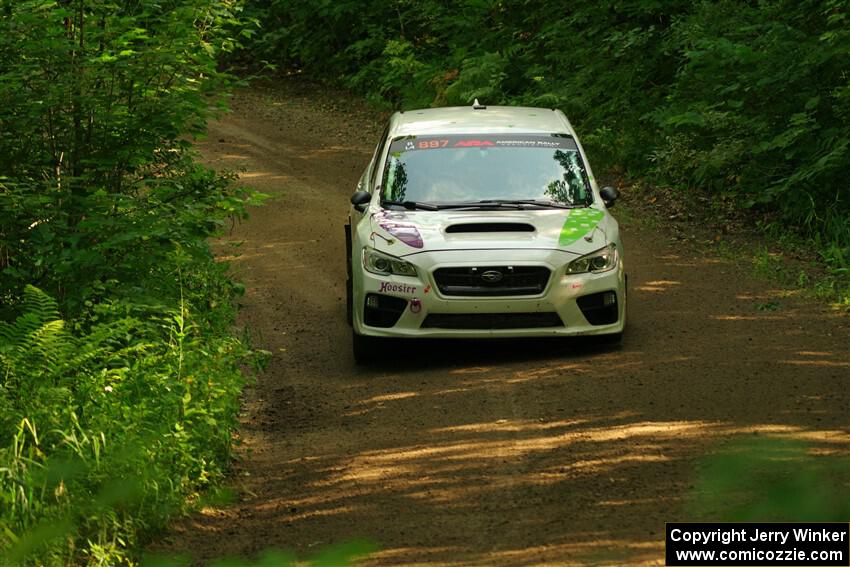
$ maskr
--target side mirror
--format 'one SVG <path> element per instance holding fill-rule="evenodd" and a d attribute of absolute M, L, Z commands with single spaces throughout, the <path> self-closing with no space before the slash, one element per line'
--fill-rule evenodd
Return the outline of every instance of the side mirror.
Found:
<path fill-rule="evenodd" d="M 606 186 L 601 188 L 599 192 L 607 208 L 613 207 L 616 201 L 619 196 L 619 191 L 615 188 L 610 186 Z"/>
<path fill-rule="evenodd" d="M 371 200 L 372 196 L 369 192 L 359 190 L 354 193 L 350 199 L 351 204 L 359 211 L 362 212 L 366 209 L 366 207 Z"/>

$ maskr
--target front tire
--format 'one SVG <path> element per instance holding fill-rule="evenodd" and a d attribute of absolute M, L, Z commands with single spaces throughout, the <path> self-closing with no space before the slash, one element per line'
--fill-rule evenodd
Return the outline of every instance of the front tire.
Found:
<path fill-rule="evenodd" d="M 353 326 L 353 288 L 352 281 L 349 277 L 346 282 L 346 319 L 349 326 Z"/>
<path fill-rule="evenodd" d="M 356 363 L 362 365 L 371 363 L 377 359 L 379 352 L 379 345 L 380 339 L 374 337 L 362 335 L 353 332 L 352 339 L 353 354 Z"/>
<path fill-rule="evenodd" d="M 350 222 L 345 225 L 345 236 L 346 266 L 347 277 L 346 282 L 346 319 L 349 326 L 353 326 L 353 279 L 352 258 L 352 244 L 351 225 Z"/>
<path fill-rule="evenodd" d="M 598 335 L 597 339 L 600 344 L 615 346 L 620 344 L 622 340 L 623 332 L 608 334 L 602 335 Z"/>

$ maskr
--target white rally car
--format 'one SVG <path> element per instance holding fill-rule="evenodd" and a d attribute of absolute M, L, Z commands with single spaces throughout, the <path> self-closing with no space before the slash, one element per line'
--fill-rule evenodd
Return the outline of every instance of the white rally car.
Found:
<path fill-rule="evenodd" d="M 626 278 L 618 223 L 608 212 L 618 195 L 613 187 L 598 188 L 578 138 L 564 114 L 558 110 L 516 107 L 486 107 L 477 103 L 471 106 L 399 112 L 393 115 L 353 196 L 346 233 L 348 269 L 347 305 L 355 358 L 362 362 L 380 354 L 380 337 L 437 338 L 460 337 L 471 338 L 597 335 L 606 340 L 619 340 L 626 323 Z"/>

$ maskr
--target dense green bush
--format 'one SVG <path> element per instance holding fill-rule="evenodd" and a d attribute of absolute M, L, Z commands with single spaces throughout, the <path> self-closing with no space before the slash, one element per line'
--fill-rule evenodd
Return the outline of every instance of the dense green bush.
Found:
<path fill-rule="evenodd" d="M 843 456 L 825 457 L 817 454 L 819 448 L 815 445 L 780 437 L 748 435 L 724 441 L 702 459 L 685 505 L 688 516 L 696 521 L 775 522 L 840 522 L 845 520 L 850 509 L 850 497 L 847 492 L 848 460 Z"/>
<path fill-rule="evenodd" d="M 657 167 L 674 181 L 725 192 L 747 207 L 765 206 L 778 211 L 783 221 L 825 241 L 826 259 L 837 268 L 850 264 L 850 188 L 843 173 L 850 167 L 850 78 L 846 72 L 850 64 L 850 33 L 845 2 L 760 2 L 755 4 L 729 1 L 697 4 L 693 12 L 675 23 L 667 42 L 681 53 L 682 65 L 663 105 L 650 115 L 666 142 L 656 145 L 655 156 Z"/>
<path fill-rule="evenodd" d="M 244 368 L 258 358 L 234 332 L 234 298 L 241 288 L 227 277 L 226 266 L 215 262 L 207 242 L 232 216 L 241 216 L 253 196 L 233 184 L 232 176 L 219 175 L 196 164 L 190 146 L 235 80 L 219 67 L 218 56 L 233 49 L 244 25 L 237 0 L 0 0 L 0 564 L 22 557 L 41 564 L 95 563 L 113 564 L 131 561 L 141 537 L 184 506 L 186 499 L 221 476 L 228 462 Z"/>
<path fill-rule="evenodd" d="M 182 254 L 198 258 L 208 256 L 203 238 L 212 232 L 224 213 L 235 212 L 242 197 L 223 180 L 193 164 L 186 135 L 201 133 L 206 119 L 232 78 L 217 69 L 216 54 L 231 47 L 229 28 L 239 23 L 232 11 L 234 0 L 172 0 L 165 2 L 138 0 L 0 0 L 0 110 L 0 269 L 0 299 L 11 305 L 25 284 L 33 284 L 58 297 L 66 309 L 81 309 L 81 301 L 118 292 L 139 298 L 156 297 L 166 288 L 173 297 L 174 279 L 169 258 L 179 248 Z"/>
<path fill-rule="evenodd" d="M 157 314 L 148 307 L 110 300 L 92 308 L 86 330 L 74 329 L 59 317 L 57 304 L 37 288 L 28 287 L 24 293 L 21 315 L 12 323 L 0 322 L 0 429 L 5 443 L 0 448 L 0 549 L 11 559 L 30 557 L 40 563 L 59 564 L 71 559 L 87 563 L 120 563 L 137 547 L 139 534 L 163 527 L 168 517 L 183 508 L 185 498 L 220 477 L 227 464 L 243 378 L 240 364 L 252 361 L 251 352 L 221 326 L 230 321 L 230 314 L 216 309 L 218 329 L 204 329 L 187 302 Z"/>
<path fill-rule="evenodd" d="M 301 66 L 311 74 L 341 80 L 346 86 L 401 107 L 468 103 L 476 96 L 489 103 L 525 104 L 561 107 L 577 124 L 596 164 L 624 168 L 633 175 L 649 175 L 682 188 L 700 188 L 775 215 L 774 225 L 800 232 L 819 241 L 826 261 L 836 270 L 847 269 L 850 258 L 850 191 L 842 173 L 850 167 L 850 8 L 846 1 L 730 0 L 700 2 L 640 0 L 589 2 L 467 0 L 437 1 L 248 0 L 248 7 L 266 28 L 249 47 L 251 56 L 287 66 Z"/>

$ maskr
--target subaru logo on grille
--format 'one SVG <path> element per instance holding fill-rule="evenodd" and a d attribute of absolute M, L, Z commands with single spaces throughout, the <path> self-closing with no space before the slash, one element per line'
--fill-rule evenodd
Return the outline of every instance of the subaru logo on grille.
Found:
<path fill-rule="evenodd" d="M 489 270 L 482 273 L 480 277 L 485 281 L 489 283 L 496 283 L 502 280 L 503 276 L 502 272 L 495 270 Z"/>

